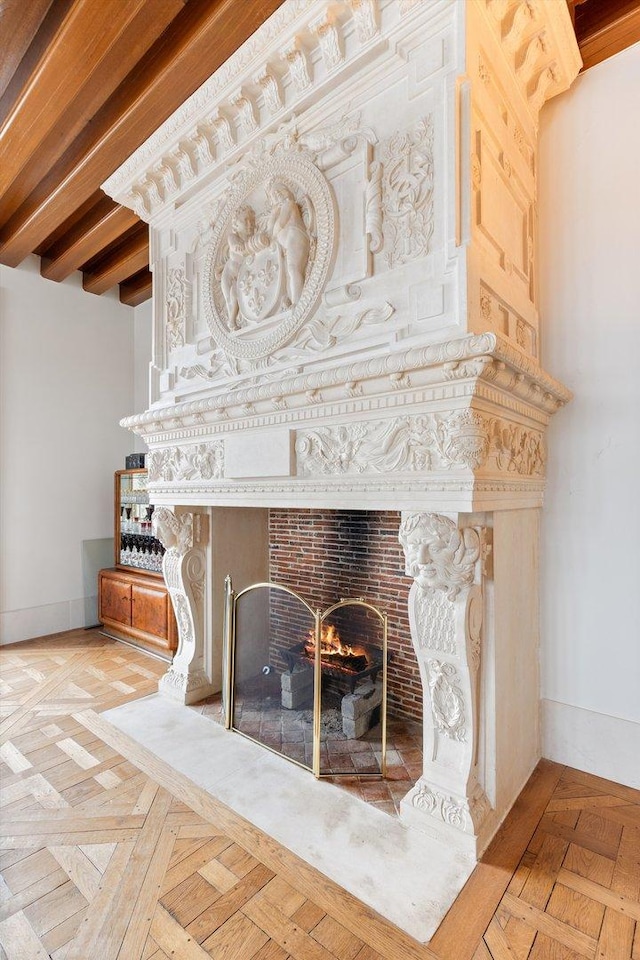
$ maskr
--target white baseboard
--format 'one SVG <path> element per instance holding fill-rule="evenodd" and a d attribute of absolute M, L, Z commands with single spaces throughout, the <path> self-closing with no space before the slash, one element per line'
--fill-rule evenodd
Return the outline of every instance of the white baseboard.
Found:
<path fill-rule="evenodd" d="M 97 595 L 78 599 L 0 613 L 0 645 L 4 645 L 79 628 L 96 625 L 97 621 Z"/>
<path fill-rule="evenodd" d="M 640 788 L 640 723 L 603 714 L 543 698 L 541 702 L 542 752 L 544 757 L 631 787 Z"/>

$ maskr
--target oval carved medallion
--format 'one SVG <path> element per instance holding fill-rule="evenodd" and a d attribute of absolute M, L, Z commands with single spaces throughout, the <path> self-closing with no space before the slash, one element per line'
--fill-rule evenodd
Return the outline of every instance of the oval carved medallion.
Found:
<path fill-rule="evenodd" d="M 208 325 L 216 342 L 229 355 L 240 358 L 257 359 L 267 356 L 287 342 L 313 312 L 322 293 L 332 263 L 335 232 L 335 212 L 332 191 L 325 177 L 306 156 L 294 153 L 271 156 L 240 172 L 220 200 L 206 257 L 204 302 Z"/>

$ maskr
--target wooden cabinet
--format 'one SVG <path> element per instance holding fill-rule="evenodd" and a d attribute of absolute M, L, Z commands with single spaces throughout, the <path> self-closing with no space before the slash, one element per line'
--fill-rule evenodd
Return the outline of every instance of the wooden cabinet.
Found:
<path fill-rule="evenodd" d="M 169 594 L 162 582 L 150 575 L 125 571 L 116 568 L 101 570 L 99 574 L 99 618 L 107 633 L 119 639 L 123 639 L 164 655 L 171 656 L 177 648 L 177 628 Z"/>
<path fill-rule="evenodd" d="M 154 569 L 160 565 L 163 548 L 152 535 L 150 518 L 152 513 L 146 490 L 146 471 L 142 470 L 117 471 L 115 478 L 115 567 L 99 571 L 99 619 L 108 634 L 135 644 L 170 659 L 177 648 L 177 628 L 171 601 L 161 574 Z"/>

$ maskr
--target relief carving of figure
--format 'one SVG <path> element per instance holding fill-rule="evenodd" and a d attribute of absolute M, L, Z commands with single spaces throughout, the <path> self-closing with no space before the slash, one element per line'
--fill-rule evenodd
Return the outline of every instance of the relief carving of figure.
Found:
<path fill-rule="evenodd" d="M 237 294 L 237 284 L 239 272 L 245 257 L 248 252 L 247 246 L 248 242 L 255 232 L 255 211 L 248 205 L 242 205 L 237 209 L 232 222 L 232 229 L 227 239 L 229 256 L 222 272 L 221 281 L 221 286 L 227 309 L 229 328 L 233 330 L 238 329 L 238 318 L 239 306 Z"/>
<path fill-rule="evenodd" d="M 283 182 L 276 180 L 268 186 L 268 193 L 272 206 L 268 229 L 273 239 L 281 248 L 285 266 L 287 295 L 290 305 L 295 305 L 301 297 L 310 250 L 310 237 L 299 206 L 292 192 Z"/>

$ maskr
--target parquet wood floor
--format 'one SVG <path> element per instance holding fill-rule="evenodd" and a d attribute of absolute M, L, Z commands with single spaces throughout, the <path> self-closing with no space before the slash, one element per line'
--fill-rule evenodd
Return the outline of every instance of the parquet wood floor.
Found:
<path fill-rule="evenodd" d="M 356 960 L 640 960 L 640 796 L 639 792 L 542 760 L 497 837 L 428 946 L 415 942 L 101 719 L 100 711 L 154 691 L 165 665 L 91 631 L 76 631 L 3 648 L 0 652 L 0 750 L 2 838 L 0 842 L 0 960 Z"/>

